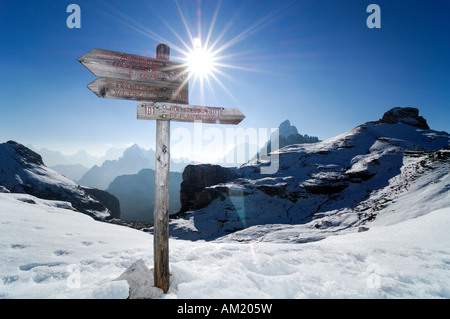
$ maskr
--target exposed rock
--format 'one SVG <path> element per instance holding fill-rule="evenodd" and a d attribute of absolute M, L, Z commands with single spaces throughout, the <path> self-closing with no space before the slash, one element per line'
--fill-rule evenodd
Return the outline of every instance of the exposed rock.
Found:
<path fill-rule="evenodd" d="M 14 141 L 10 140 L 5 143 L 6 144 L 10 147 L 14 149 L 16 153 L 20 155 L 15 158 L 17 162 L 18 162 L 24 167 L 30 167 L 33 165 L 44 165 L 42 158 L 39 154 L 24 146 Z"/>
<path fill-rule="evenodd" d="M 215 187 L 207 187 L 202 190 L 194 194 L 194 201 L 192 205 L 192 209 L 196 210 L 207 206 L 214 200 L 222 196 L 223 192 L 224 191 L 219 188 Z"/>
<path fill-rule="evenodd" d="M 95 188 L 81 187 L 84 191 L 87 194 L 99 200 L 103 205 L 109 209 L 111 213 L 110 216 L 112 218 L 120 218 L 121 214 L 120 202 L 119 202 L 118 198 L 111 194 L 105 191 L 98 189 Z"/>
<path fill-rule="evenodd" d="M 128 299 L 147 299 L 158 298 L 162 296 L 163 290 L 154 286 L 154 276 L 152 271 L 147 267 L 142 259 L 140 259 L 133 264 L 122 274 L 115 281 L 125 280 L 128 282 L 129 288 L 129 295 Z"/>
<path fill-rule="evenodd" d="M 430 129 L 426 121 L 423 117 L 418 115 L 420 111 L 416 108 L 408 107 L 395 107 L 385 113 L 382 118 L 378 122 L 380 123 L 397 124 L 401 123 L 411 125 L 423 129 Z"/>
<path fill-rule="evenodd" d="M 10 191 L 5 187 L 1 185 L 0 186 L 0 193 L 10 193 Z"/>
<path fill-rule="evenodd" d="M 261 191 L 270 196 L 278 196 L 282 198 L 285 198 L 286 196 L 286 183 L 280 185 L 279 184 L 275 185 L 260 185 L 256 186 L 257 189 Z"/>
<path fill-rule="evenodd" d="M 188 165 L 182 173 L 183 180 L 180 191 L 181 213 L 185 212 L 195 207 L 195 209 L 204 207 L 217 197 L 216 191 L 199 194 L 207 187 L 223 183 L 235 179 L 237 176 L 235 169 L 223 167 L 219 165 L 205 164 L 201 164 L 197 165 Z"/>
<path fill-rule="evenodd" d="M 450 134 L 427 129 L 426 121 L 419 117 L 416 108 L 396 108 L 387 112 L 380 121 L 367 122 L 341 135 L 318 143 L 288 145 L 269 155 L 267 160 L 255 159 L 232 171 L 234 178 L 217 177 L 217 172 L 211 172 L 211 165 L 189 166 L 183 175 L 185 202 L 189 206 L 190 214 L 171 221 L 171 235 L 181 238 L 215 240 L 220 237 L 242 241 L 256 238 L 269 241 L 276 228 L 276 224 L 305 225 L 302 232 L 289 232 L 290 240 L 303 243 L 311 229 L 331 230 L 354 229 L 375 218 L 379 212 L 408 190 L 409 185 L 426 172 L 437 171 L 448 172 Z M 277 164 L 278 170 L 272 174 L 261 174 L 261 168 L 269 162 Z M 442 179 L 436 178 L 434 183 L 439 183 Z M 314 234 L 314 238 L 323 238 Z M 286 238 L 286 232 L 281 237 Z"/>

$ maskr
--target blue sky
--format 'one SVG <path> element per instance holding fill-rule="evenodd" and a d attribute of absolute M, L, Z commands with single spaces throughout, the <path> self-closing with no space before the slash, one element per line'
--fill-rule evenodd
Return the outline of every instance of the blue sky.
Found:
<path fill-rule="evenodd" d="M 325 1 L 210 0 L 106 1 L 89 0 L 45 1 L 1 0 L 0 5 L 0 57 L 2 97 L 0 104 L 0 142 L 14 140 L 40 148 L 44 147 L 70 154 L 82 148 L 99 155 L 111 146 L 121 147 L 135 143 L 146 148 L 153 148 L 155 141 L 155 121 L 136 120 L 136 101 L 97 98 L 86 86 L 97 78 L 76 60 L 91 49 L 98 48 L 154 57 L 157 44 L 163 40 L 171 45 L 171 59 L 180 62 L 184 55 L 176 50 L 183 47 L 183 42 L 189 43 L 189 36 L 205 39 L 210 31 L 210 39 L 224 49 L 220 53 L 221 63 L 226 64 L 216 76 L 220 83 L 213 79 L 202 90 L 199 84 L 190 83 L 190 104 L 238 108 L 247 116 L 240 128 L 273 128 L 288 118 L 300 132 L 326 139 L 351 129 L 364 122 L 378 119 L 390 108 L 400 106 L 418 107 L 432 129 L 450 131 L 450 45 L 448 39 L 450 32 L 450 0 L 418 1 L 381 0 L 361 1 L 357 0 Z M 366 7 L 373 2 L 381 7 L 381 29 L 368 29 Z M 81 29 L 69 29 L 66 24 L 68 5 L 74 3 L 81 7 Z M 192 130 L 192 124 L 172 122 L 171 127 Z"/>

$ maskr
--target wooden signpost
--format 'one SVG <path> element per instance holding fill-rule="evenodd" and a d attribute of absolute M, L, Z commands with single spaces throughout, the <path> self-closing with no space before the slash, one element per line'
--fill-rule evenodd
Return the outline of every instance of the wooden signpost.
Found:
<path fill-rule="evenodd" d="M 165 83 L 172 88 L 178 88 L 179 85 L 187 82 L 188 77 L 187 68 L 184 64 L 169 61 L 166 57 L 169 56 L 162 54 L 156 58 L 152 58 L 124 53 L 99 49 L 94 49 L 77 59 L 82 64 L 98 77 L 103 77 L 142 82 L 158 84 Z"/>
<path fill-rule="evenodd" d="M 95 75 L 100 77 L 88 85 L 88 88 L 98 96 L 104 98 L 129 99 L 133 100 L 162 101 L 185 104 L 189 104 L 188 85 L 188 77 L 187 68 L 184 64 L 168 61 L 165 55 L 160 55 L 157 59 L 140 56 L 118 52 L 99 49 L 94 49 L 82 56 L 78 60 Z"/>
<path fill-rule="evenodd" d="M 156 52 L 156 59 L 112 51 L 95 49 L 82 56 L 78 60 L 95 75 L 100 77 L 89 84 L 88 88 L 101 98 L 108 98 L 137 100 L 137 119 L 156 120 L 156 150 L 155 173 L 154 226 L 154 285 L 166 293 L 170 287 L 169 275 L 169 249 L 168 245 L 169 233 L 169 182 L 170 160 L 170 121 L 195 122 L 222 124 L 239 124 L 245 117 L 238 109 L 188 105 L 189 101 L 188 92 L 188 78 L 187 67 L 182 64 L 170 61 L 170 47 L 164 44 L 158 44 Z"/>

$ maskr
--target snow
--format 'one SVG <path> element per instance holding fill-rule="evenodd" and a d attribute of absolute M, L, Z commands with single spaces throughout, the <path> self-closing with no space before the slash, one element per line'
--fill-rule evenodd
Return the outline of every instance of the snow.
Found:
<path fill-rule="evenodd" d="M 207 190 L 214 200 L 206 207 L 189 211 L 182 217 L 169 221 L 172 236 L 182 239 L 233 242 L 258 241 L 284 243 L 306 243 L 371 225 L 367 224 L 379 215 L 386 215 L 385 223 L 390 224 L 404 220 L 403 213 L 413 218 L 450 205 L 450 174 L 448 160 L 436 160 L 437 152 L 449 154 L 450 137 L 448 133 L 421 129 L 405 124 L 392 124 L 368 122 L 336 137 L 318 143 L 290 145 L 271 153 L 270 157 L 279 164 L 276 174 L 260 174 L 264 161 L 254 159 L 238 168 L 235 180 L 211 186 Z"/>
<path fill-rule="evenodd" d="M 12 143 L 5 144 L 0 156 L 5 177 L 0 183 L 0 298 L 69 298 L 120 299 L 136 297 L 167 298 L 410 298 L 450 298 L 450 173 L 448 160 L 450 135 L 444 132 L 418 129 L 409 125 L 369 122 L 334 138 L 319 143 L 290 145 L 270 154 L 270 160 L 280 166 L 276 174 L 260 174 L 260 168 L 267 160 L 254 160 L 235 170 L 243 173 L 241 178 L 209 187 L 213 195 L 219 193 L 208 206 L 170 221 L 170 257 L 171 285 L 166 295 L 152 286 L 153 250 L 153 237 L 151 233 L 96 220 L 76 210 L 67 200 L 53 201 L 34 197 L 15 187 L 31 185 L 41 191 L 48 186 L 55 191 L 62 187 L 77 196 L 78 186 L 40 164 L 38 155 Z"/>
<path fill-rule="evenodd" d="M 250 240 L 244 243 L 192 241 L 176 239 L 170 239 L 170 267 L 173 278 L 170 290 L 160 298 L 450 298 L 450 206 L 423 214 L 408 214 L 408 209 L 397 210 L 394 220 L 388 211 L 379 214 L 379 221 L 372 223 L 368 231 L 347 233 L 304 244 L 255 242 Z M 117 280 L 126 269 L 141 258 L 149 268 L 153 268 L 153 239 L 151 234 L 125 227 L 96 221 L 88 216 L 69 209 L 69 205 L 40 199 L 26 194 L 0 193 L 0 298 L 127 298 L 129 286 L 125 280 Z M 279 229 L 289 230 L 292 225 L 278 225 Z"/>

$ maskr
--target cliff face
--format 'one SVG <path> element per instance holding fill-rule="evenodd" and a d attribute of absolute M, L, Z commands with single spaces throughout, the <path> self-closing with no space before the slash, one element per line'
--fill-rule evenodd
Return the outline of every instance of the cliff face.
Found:
<path fill-rule="evenodd" d="M 0 185 L 11 192 L 16 193 L 26 193 L 43 199 L 56 200 L 70 202 L 74 208 L 97 219 L 101 219 L 116 218 L 120 217 L 120 206 L 118 200 L 112 195 L 100 190 L 81 186 L 45 166 L 40 155 L 24 146 L 14 141 L 9 141 L 0 145 Z"/>
<path fill-rule="evenodd" d="M 233 179 L 237 177 L 235 168 L 226 168 L 219 165 L 205 164 L 200 164 L 198 165 L 188 165 L 184 170 L 182 175 L 183 181 L 181 184 L 180 195 L 181 208 L 179 212 L 183 213 L 189 210 L 201 208 L 207 206 L 213 199 L 217 198 L 215 192 L 212 193 L 205 189 L 210 186 L 219 184 Z"/>

